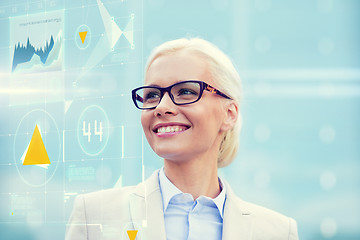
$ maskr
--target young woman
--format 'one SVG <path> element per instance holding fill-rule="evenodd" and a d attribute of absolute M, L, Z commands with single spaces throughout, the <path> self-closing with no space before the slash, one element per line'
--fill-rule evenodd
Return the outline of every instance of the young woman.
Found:
<path fill-rule="evenodd" d="M 226 182 L 218 177 L 217 168 L 229 165 L 236 155 L 241 121 L 239 114 L 239 105 L 241 97 L 241 86 L 238 74 L 228 57 L 211 43 L 201 39 L 179 39 L 162 44 L 156 48 L 148 59 L 145 75 L 145 86 L 134 89 L 132 95 L 135 106 L 142 110 L 141 121 L 148 142 L 157 155 L 164 159 L 164 167 L 157 171 L 148 179 L 137 186 L 109 190 L 77 196 L 67 232 L 67 239 L 128 239 L 126 232 L 132 229 L 137 231 L 137 239 L 157 240 L 162 239 L 204 239 L 208 240 L 261 239 L 274 239 L 279 240 L 298 239 L 296 222 L 292 219 L 270 210 L 244 201 L 237 197 Z"/>

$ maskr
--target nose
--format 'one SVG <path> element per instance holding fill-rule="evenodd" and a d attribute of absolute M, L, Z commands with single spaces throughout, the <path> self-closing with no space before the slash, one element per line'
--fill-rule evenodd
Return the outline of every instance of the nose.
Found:
<path fill-rule="evenodd" d="M 158 117 L 166 115 L 176 115 L 177 113 L 177 107 L 172 101 L 168 92 L 165 92 L 161 100 L 155 109 L 154 114 L 154 115 Z"/>

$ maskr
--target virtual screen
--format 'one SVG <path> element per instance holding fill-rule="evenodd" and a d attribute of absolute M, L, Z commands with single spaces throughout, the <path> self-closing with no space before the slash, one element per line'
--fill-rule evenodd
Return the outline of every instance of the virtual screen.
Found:
<path fill-rule="evenodd" d="M 72 201 L 77 194 L 102 189 L 136 184 L 141 181 L 142 132 L 139 123 L 139 114 L 132 105 L 130 93 L 131 89 L 142 84 L 143 61 L 142 14 L 142 1 L 106 1 L 49 1 L 1 2 L 0 23 L 2 34 L 0 42 L 1 74 L 1 88 L 8 90 L 8 94 L 1 89 L 1 149 L 5 151 L 1 158 L 1 239 L 63 239 L 65 235 L 65 226 L 72 208 Z"/>
<path fill-rule="evenodd" d="M 219 175 L 226 179 L 240 198 L 276 210 L 297 220 L 300 239 L 360 239 L 360 233 L 360 31 L 360 5 L 358 1 L 275 1 L 267 0 L 219 1 L 111 0 L 1 0 L 0 8 L 0 239 L 63 239 L 75 196 L 79 194 L 139 184 L 164 164 L 150 148 L 143 133 L 140 121 L 141 111 L 135 108 L 131 98 L 131 90 L 143 85 L 145 62 L 152 49 L 165 41 L 183 37 L 201 37 L 215 44 L 231 58 L 242 79 L 244 94 L 241 110 L 243 125 L 238 156 L 230 167 L 219 170 Z"/>

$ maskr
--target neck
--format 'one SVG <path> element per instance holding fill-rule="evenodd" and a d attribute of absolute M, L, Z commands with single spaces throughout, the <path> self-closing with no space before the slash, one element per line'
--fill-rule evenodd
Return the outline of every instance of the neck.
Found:
<path fill-rule="evenodd" d="M 188 161 L 183 161 L 179 162 L 170 160 L 164 160 L 164 170 L 165 174 L 170 181 L 179 189 L 183 192 L 191 194 L 195 200 L 202 195 L 207 197 L 214 198 L 219 195 L 221 191 L 218 180 L 217 169 L 217 159 L 210 159 L 206 157 L 202 157 L 204 158 L 199 158 Z"/>

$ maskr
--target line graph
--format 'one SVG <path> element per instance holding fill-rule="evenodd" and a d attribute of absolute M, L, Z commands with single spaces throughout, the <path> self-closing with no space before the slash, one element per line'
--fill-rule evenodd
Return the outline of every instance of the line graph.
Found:
<path fill-rule="evenodd" d="M 28 15 L 10 18 L 11 28 L 11 46 L 12 62 L 11 73 L 30 73 L 62 70 L 62 66 L 63 58 L 62 54 L 63 50 L 63 11 L 55 11 L 38 14 Z"/>
<path fill-rule="evenodd" d="M 34 55 L 37 55 L 42 63 L 45 64 L 48 57 L 54 46 L 54 40 L 52 34 L 49 42 L 48 40 L 43 48 L 41 48 L 35 49 L 35 48 L 30 42 L 30 41 L 29 37 L 27 40 L 27 44 L 25 45 L 20 45 L 20 43 L 18 43 L 15 47 L 13 61 L 12 69 L 13 73 L 15 69 L 17 65 L 22 63 L 29 62 L 31 61 Z"/>

